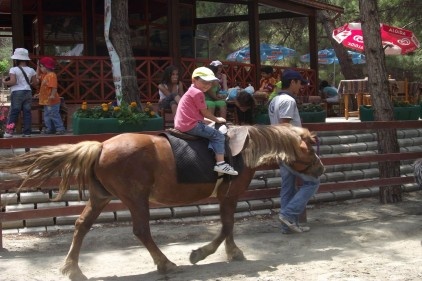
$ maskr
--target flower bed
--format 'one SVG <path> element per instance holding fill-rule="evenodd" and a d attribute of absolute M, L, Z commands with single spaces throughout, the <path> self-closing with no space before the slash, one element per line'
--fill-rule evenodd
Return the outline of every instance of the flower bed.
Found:
<path fill-rule="evenodd" d="M 327 114 L 320 104 L 308 103 L 306 104 L 301 104 L 298 106 L 299 112 L 299 114 L 301 118 L 301 122 L 304 123 L 322 123 L 326 121 L 326 116 Z"/>
<path fill-rule="evenodd" d="M 146 104 L 142 111 L 138 108 L 136 103 L 134 101 L 130 104 L 123 103 L 119 106 L 108 103 L 104 103 L 100 106 L 95 106 L 89 109 L 85 101 L 78 110 L 73 115 L 72 122 L 73 130 L 73 134 L 77 135 L 84 134 L 117 133 L 129 132 L 152 131 L 162 130 L 164 126 L 163 118 L 155 114 L 150 103 Z"/>
<path fill-rule="evenodd" d="M 139 123 L 119 123 L 119 120 L 116 118 L 105 118 L 101 119 L 83 118 L 78 117 L 74 115 L 72 121 L 73 127 L 73 135 L 90 134 L 113 133 L 133 132 L 148 131 L 154 131 L 163 130 L 164 123 L 162 117 L 158 116 L 151 118 L 143 120 Z"/>

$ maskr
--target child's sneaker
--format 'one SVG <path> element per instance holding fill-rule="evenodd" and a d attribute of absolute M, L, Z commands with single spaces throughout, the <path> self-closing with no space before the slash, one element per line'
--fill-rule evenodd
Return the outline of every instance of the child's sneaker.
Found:
<path fill-rule="evenodd" d="M 3 135 L 4 138 L 11 138 L 14 136 L 12 134 L 5 132 Z"/>
<path fill-rule="evenodd" d="M 57 130 L 56 135 L 63 135 L 67 132 L 64 130 L 60 131 L 58 131 Z"/>
<path fill-rule="evenodd" d="M 233 169 L 230 165 L 226 163 L 222 163 L 214 166 L 214 171 L 221 173 L 223 173 L 231 175 L 238 175 L 238 172 Z"/>

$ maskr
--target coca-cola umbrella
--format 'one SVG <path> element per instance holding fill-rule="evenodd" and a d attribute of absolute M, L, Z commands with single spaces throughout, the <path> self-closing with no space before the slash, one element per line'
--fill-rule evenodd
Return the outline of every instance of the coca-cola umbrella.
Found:
<path fill-rule="evenodd" d="M 385 55 L 399 55 L 413 52 L 420 47 L 420 43 L 413 32 L 408 30 L 383 24 L 380 24 L 381 36 L 382 44 L 385 50 Z M 363 52 L 364 46 L 361 23 L 356 23 L 348 23 L 340 27 L 333 30 L 332 36 L 337 42 L 342 44 L 348 48 Z"/>
<path fill-rule="evenodd" d="M 285 58 L 294 56 L 296 54 L 295 50 L 282 46 L 273 44 L 261 43 L 260 46 L 260 55 L 261 61 L 279 61 Z M 250 61 L 250 50 L 249 46 L 247 46 L 234 52 L 229 54 L 226 58 L 227 61 L 231 61 L 244 62 Z"/>

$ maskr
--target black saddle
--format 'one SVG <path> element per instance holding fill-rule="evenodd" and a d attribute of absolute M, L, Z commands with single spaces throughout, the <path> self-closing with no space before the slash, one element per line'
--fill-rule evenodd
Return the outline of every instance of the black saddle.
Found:
<path fill-rule="evenodd" d="M 215 163 L 215 155 L 213 151 L 208 148 L 209 143 L 208 139 L 187 134 L 175 129 L 167 129 L 165 133 L 159 135 L 166 137 L 171 145 L 176 163 L 177 177 L 179 183 L 213 183 L 217 181 L 218 173 L 213 170 Z M 233 158 L 234 161 L 226 160 L 228 163 L 232 163 L 238 171 L 243 167 L 242 157 L 238 156 Z M 229 151 L 228 145 L 226 143 L 226 152 Z"/>

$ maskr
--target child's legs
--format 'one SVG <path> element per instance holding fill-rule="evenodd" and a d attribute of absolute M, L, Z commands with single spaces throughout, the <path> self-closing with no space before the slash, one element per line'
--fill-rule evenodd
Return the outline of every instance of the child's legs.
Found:
<path fill-rule="evenodd" d="M 59 109 L 60 111 L 60 104 L 55 104 L 57 105 L 48 105 L 44 106 L 44 121 L 46 128 L 47 132 L 52 133 L 50 132 L 59 131 L 63 131 L 65 130 L 60 114 Z"/>
<path fill-rule="evenodd" d="M 51 116 L 50 112 L 51 110 L 51 106 L 45 105 L 44 108 L 43 116 L 44 120 L 44 124 L 46 128 L 46 132 L 48 133 L 52 133 L 54 128 L 52 126 Z"/>
<path fill-rule="evenodd" d="M 18 120 L 20 112 L 24 102 L 24 95 L 25 97 L 24 91 L 13 91 L 11 95 L 11 105 L 9 113 L 8 118 L 7 124 L 11 124 L 13 123 L 16 128 L 16 124 Z M 14 132 L 12 130 L 10 133 Z"/>
<path fill-rule="evenodd" d="M 56 104 L 51 106 L 50 117 L 51 121 L 54 126 L 54 127 L 57 132 L 64 131 L 65 129 L 60 114 L 60 104 Z"/>
<path fill-rule="evenodd" d="M 225 152 L 224 148 L 225 136 L 220 132 L 209 126 L 208 126 L 201 122 L 198 122 L 196 126 L 192 129 L 186 132 L 186 133 L 197 136 L 203 137 L 209 139 L 209 146 L 215 153 L 216 157 L 216 161 L 219 162 L 224 161 L 224 152 Z"/>
<path fill-rule="evenodd" d="M 177 108 L 177 103 L 173 103 L 169 106 L 171 106 L 172 113 L 173 115 L 173 119 L 175 114 L 176 114 Z"/>

